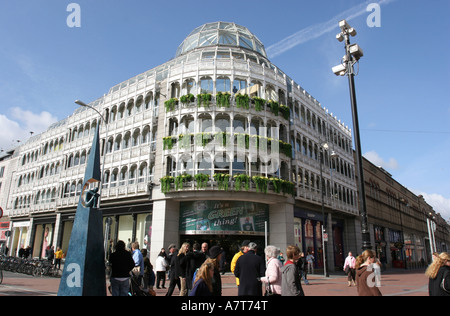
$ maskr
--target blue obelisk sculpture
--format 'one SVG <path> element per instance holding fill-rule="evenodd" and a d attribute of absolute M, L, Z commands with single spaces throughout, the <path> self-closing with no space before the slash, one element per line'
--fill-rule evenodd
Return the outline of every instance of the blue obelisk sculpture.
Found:
<path fill-rule="evenodd" d="M 67 253 L 63 272 L 59 287 L 58 296 L 106 296 L 105 260 L 103 234 L 102 212 L 98 207 L 98 187 L 89 190 L 90 183 L 99 184 L 101 180 L 100 157 L 99 132 L 99 123 L 96 129 L 85 173 L 83 189 L 81 194 L 76 213 Z"/>

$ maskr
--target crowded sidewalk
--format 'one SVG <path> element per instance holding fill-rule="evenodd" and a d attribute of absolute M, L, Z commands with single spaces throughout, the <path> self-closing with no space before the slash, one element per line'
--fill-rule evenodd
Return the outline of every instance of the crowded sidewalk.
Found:
<path fill-rule="evenodd" d="M 428 296 L 428 279 L 425 275 L 423 270 L 414 270 L 390 269 L 383 272 L 381 278 L 381 286 L 380 290 L 384 296 Z M 56 296 L 58 291 L 59 283 L 60 279 L 47 277 L 37 278 L 17 273 L 5 272 L 3 284 L 0 285 L 0 296 Z M 302 284 L 306 296 L 357 296 L 356 286 L 348 287 L 347 277 L 343 272 L 331 274 L 329 278 L 325 278 L 323 275 L 315 274 L 308 275 L 309 285 Z M 222 292 L 223 296 L 237 296 L 237 288 L 234 275 L 228 272 L 221 276 L 222 280 Z M 157 297 L 163 296 L 167 293 L 167 289 L 155 289 Z M 177 287 L 172 296 L 180 295 Z M 168 281 L 166 281 L 166 287 L 168 287 Z"/>

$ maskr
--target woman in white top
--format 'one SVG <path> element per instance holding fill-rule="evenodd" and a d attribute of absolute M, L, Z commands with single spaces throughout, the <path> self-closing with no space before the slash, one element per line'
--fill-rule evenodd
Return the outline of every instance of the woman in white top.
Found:
<path fill-rule="evenodd" d="M 160 285 L 160 281 L 162 281 L 162 287 L 164 290 L 165 288 L 165 279 L 166 269 L 168 265 L 167 261 L 165 256 L 166 256 L 164 248 L 163 248 L 159 254 L 157 258 L 155 263 L 157 275 L 156 288 L 159 289 L 161 288 Z"/>

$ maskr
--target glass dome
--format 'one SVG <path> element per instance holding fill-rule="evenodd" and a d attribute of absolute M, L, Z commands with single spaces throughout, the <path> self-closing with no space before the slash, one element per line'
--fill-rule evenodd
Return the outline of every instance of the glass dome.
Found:
<path fill-rule="evenodd" d="M 233 46 L 251 50 L 256 52 L 267 58 L 267 56 L 263 45 L 260 40 L 245 27 L 233 23 L 223 22 L 213 22 L 215 23 L 210 23 L 200 26 L 193 30 L 185 40 L 181 44 L 178 48 L 176 55 L 177 57 L 190 51 L 200 47 L 223 45 L 224 46 Z"/>

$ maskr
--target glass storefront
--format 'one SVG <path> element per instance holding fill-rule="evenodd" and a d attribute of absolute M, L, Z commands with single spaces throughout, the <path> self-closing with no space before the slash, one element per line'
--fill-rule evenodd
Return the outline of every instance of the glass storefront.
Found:
<path fill-rule="evenodd" d="M 294 237 L 295 243 L 306 256 L 309 253 L 313 255 L 315 259 L 315 268 L 323 268 L 323 247 L 322 232 L 323 218 L 321 214 L 312 211 L 301 209 L 296 206 L 294 213 Z M 333 249 L 334 267 L 342 267 L 344 262 L 344 225 L 342 220 L 337 219 L 333 219 L 332 224 L 332 231 L 328 233 L 329 238 L 327 246 L 328 248 L 328 253 L 330 253 L 330 249 Z"/>
<path fill-rule="evenodd" d="M 233 255 L 240 251 L 240 246 L 244 240 L 249 240 L 258 244 L 257 253 L 264 257 L 265 236 L 265 225 L 267 222 L 267 230 L 269 233 L 269 205 L 259 203 L 239 201 L 190 201 L 180 203 L 180 220 L 179 225 L 180 239 L 180 243 L 189 242 L 191 246 L 196 242 L 200 244 L 206 242 L 210 248 L 216 245 L 220 245 L 224 249 L 227 265 L 226 270 L 228 271 Z"/>
<path fill-rule="evenodd" d="M 190 202 L 180 202 L 180 224 L 179 228 L 180 234 L 193 235 L 203 235 L 208 234 L 223 235 L 236 235 L 263 236 L 265 231 L 265 223 L 269 221 L 269 206 L 265 204 L 240 201 L 190 201 Z"/>

